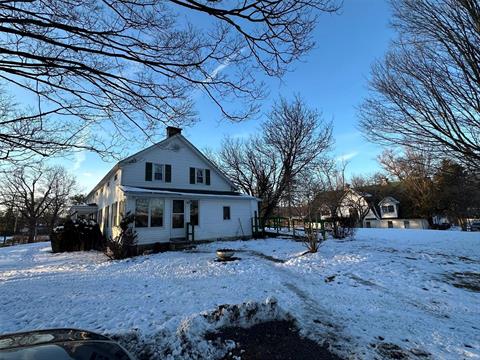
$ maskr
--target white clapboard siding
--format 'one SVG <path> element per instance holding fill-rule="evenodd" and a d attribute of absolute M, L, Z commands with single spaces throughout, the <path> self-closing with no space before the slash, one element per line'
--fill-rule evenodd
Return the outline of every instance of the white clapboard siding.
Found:
<path fill-rule="evenodd" d="M 257 201 L 249 199 L 215 199 L 199 199 L 199 225 L 195 227 L 195 240 L 217 240 L 229 238 L 249 237 L 252 235 L 251 220 L 257 210 Z M 178 237 L 178 235 L 172 235 L 171 225 L 172 219 L 171 211 L 173 198 L 160 198 L 165 200 L 163 227 L 135 228 L 138 236 L 138 245 L 150 244 L 157 242 L 169 242 L 172 237 Z M 230 206 L 230 220 L 223 220 L 223 206 Z M 129 195 L 127 205 L 130 210 L 134 210 L 135 206 L 135 197 Z M 185 214 L 185 223 L 189 222 L 188 208 Z M 184 231 L 180 236 L 185 236 Z M 184 197 L 183 200 L 188 201 Z"/>
<path fill-rule="evenodd" d="M 127 163 L 122 166 L 122 185 L 138 187 L 149 187 L 181 189 L 228 191 L 232 190 L 231 184 L 215 169 L 192 149 L 182 137 L 177 136 L 161 143 L 145 152 L 140 153 Z M 145 163 L 147 162 L 162 164 L 170 164 L 172 168 L 172 173 L 171 182 L 167 183 L 163 181 L 145 181 Z M 210 185 L 205 185 L 205 173 L 204 175 L 204 184 L 190 184 L 189 172 L 190 167 L 206 169 L 210 169 Z"/>

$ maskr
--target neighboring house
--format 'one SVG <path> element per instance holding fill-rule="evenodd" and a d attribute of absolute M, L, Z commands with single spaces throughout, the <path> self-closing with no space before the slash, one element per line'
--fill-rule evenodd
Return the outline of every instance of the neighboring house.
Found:
<path fill-rule="evenodd" d="M 371 208 L 369 212 L 363 221 L 364 227 L 369 228 L 397 228 L 428 229 L 429 227 L 428 221 L 424 219 L 403 219 L 399 218 L 400 210 L 400 202 L 396 199 L 390 196 L 387 196 L 380 201 L 377 205 L 373 204 L 370 204 Z"/>
<path fill-rule="evenodd" d="M 327 219 L 331 218 L 333 209 L 336 208 L 337 216 L 340 217 L 347 217 L 354 216 L 359 219 L 359 227 L 362 223 L 362 221 L 371 211 L 369 203 L 371 195 L 367 193 L 361 192 L 348 188 L 341 194 L 340 200 L 336 200 L 336 196 L 332 196 L 330 200 L 321 200 L 322 202 L 319 206 L 319 210 L 321 215 L 321 219 Z M 339 202 L 337 207 L 337 201 Z"/>
<path fill-rule="evenodd" d="M 340 205 L 338 211 L 338 215 L 342 217 L 346 217 L 353 216 L 358 217 L 360 222 L 369 212 L 370 207 L 369 204 L 370 194 L 364 192 L 360 192 L 350 188 L 349 187 L 341 199 Z"/>
<path fill-rule="evenodd" d="M 78 206 L 72 208 L 73 213 L 97 219 L 104 234 L 108 237 L 118 235 L 121 216 L 129 212 L 135 215 L 134 228 L 138 235 L 138 245 L 192 240 L 192 224 L 194 233 L 194 241 L 252 237 L 251 219 L 258 213 L 258 199 L 238 192 L 233 183 L 207 158 L 181 134 L 181 129 L 168 127 L 166 139 L 135 154 L 117 163 L 87 196 L 87 205 L 82 209 Z"/>
<path fill-rule="evenodd" d="M 356 226 L 370 228 L 401 228 L 424 229 L 428 229 L 429 225 L 427 219 L 406 219 L 400 218 L 400 202 L 392 196 L 388 196 L 382 199 L 377 203 L 378 199 L 369 193 L 363 192 L 348 188 L 341 197 L 339 205 L 337 208 L 337 216 L 342 217 L 356 216 L 359 220 Z M 322 219 L 326 219 L 331 218 L 331 212 L 328 204 L 322 203 L 319 207 Z"/>

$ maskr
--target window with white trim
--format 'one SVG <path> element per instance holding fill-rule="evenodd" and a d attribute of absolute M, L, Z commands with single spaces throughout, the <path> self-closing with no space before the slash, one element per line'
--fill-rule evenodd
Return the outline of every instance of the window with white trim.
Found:
<path fill-rule="evenodd" d="M 210 185 L 211 183 L 211 176 L 210 169 L 209 169 L 190 167 L 189 172 L 189 179 L 190 184 L 201 184 Z"/>
<path fill-rule="evenodd" d="M 150 199 L 150 227 L 162 227 L 163 225 L 164 207 L 164 201 L 163 199 L 159 199 L 153 198 L 154 199 Z"/>
<path fill-rule="evenodd" d="M 152 198 L 153 199 L 141 198 L 136 199 L 135 220 L 135 227 L 163 227 L 164 211 L 164 199 Z"/>
<path fill-rule="evenodd" d="M 149 207 L 149 199 L 142 198 L 138 198 L 137 200 L 136 198 L 135 209 L 135 227 L 139 228 L 140 227 L 148 227 Z"/>
<path fill-rule="evenodd" d="M 385 213 L 393 213 L 395 212 L 395 208 L 394 205 L 386 205 L 382 206 L 382 212 Z"/>
<path fill-rule="evenodd" d="M 197 168 L 196 171 L 196 183 L 203 183 L 204 181 L 204 169 L 201 169 Z"/>
<path fill-rule="evenodd" d="M 223 220 L 229 220 L 231 219 L 230 206 L 224 206 L 223 209 Z"/>
<path fill-rule="evenodd" d="M 153 164 L 153 180 L 158 181 L 164 181 L 164 165 L 162 164 Z"/>

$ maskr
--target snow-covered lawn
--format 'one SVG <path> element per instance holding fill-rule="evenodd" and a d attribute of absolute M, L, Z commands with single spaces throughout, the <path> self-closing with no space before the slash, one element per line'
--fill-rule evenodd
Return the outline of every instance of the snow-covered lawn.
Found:
<path fill-rule="evenodd" d="M 0 248 L 0 333 L 52 327 L 77 327 L 131 339 L 138 346 L 154 346 L 159 353 L 166 349 L 174 354 L 183 344 L 178 338 L 181 333 L 211 330 L 199 312 L 215 309 L 220 304 L 238 304 L 249 301 L 265 304 L 266 298 L 275 298 L 280 308 L 290 313 L 297 319 L 303 334 L 315 340 L 328 343 L 336 353 L 345 357 L 367 358 L 403 355 L 409 358 L 480 358 L 480 234 L 443 231 L 381 229 L 360 229 L 354 241 L 327 241 L 321 247 L 319 253 L 300 256 L 305 250 L 301 243 L 283 239 L 256 240 L 206 244 L 187 252 L 171 252 L 139 257 L 124 261 L 110 261 L 98 252 L 51 254 L 49 242 Z M 219 247 L 235 248 L 240 260 L 226 263 L 216 262 L 214 252 Z M 208 343 L 199 341 L 191 346 L 208 347 Z M 276 309 L 269 315 L 282 316 Z"/>

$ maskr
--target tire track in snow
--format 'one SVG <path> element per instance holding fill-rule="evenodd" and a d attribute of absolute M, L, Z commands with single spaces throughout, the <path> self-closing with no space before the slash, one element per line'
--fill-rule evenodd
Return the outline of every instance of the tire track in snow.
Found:
<path fill-rule="evenodd" d="M 351 339 L 344 334 L 343 327 L 338 325 L 333 314 L 324 307 L 305 290 L 295 284 L 305 284 L 305 278 L 282 266 L 282 264 L 287 260 L 277 259 L 258 251 L 246 250 L 252 255 L 267 260 L 266 264 L 283 279 L 280 284 L 286 288 L 292 293 L 295 294 L 300 301 L 303 311 L 297 311 L 293 313 L 290 308 L 288 309 L 297 320 L 304 334 L 323 345 L 330 346 L 340 351 L 347 350 L 339 344 L 351 343 Z M 320 286 L 323 284 L 312 281 L 307 285 Z"/>

